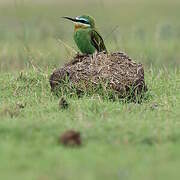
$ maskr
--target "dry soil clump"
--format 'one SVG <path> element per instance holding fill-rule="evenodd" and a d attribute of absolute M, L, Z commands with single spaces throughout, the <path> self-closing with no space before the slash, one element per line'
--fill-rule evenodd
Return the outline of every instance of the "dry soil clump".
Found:
<path fill-rule="evenodd" d="M 103 91 L 105 92 L 109 92 L 113 93 L 118 96 L 118 98 L 132 97 L 134 98 L 138 95 L 142 95 L 147 89 L 145 84 L 144 75 L 144 70 L 142 65 L 135 62 L 125 54 L 120 52 L 115 53 L 107 54 L 102 53 L 98 53 L 92 56 L 88 55 L 78 55 L 71 60 L 70 62 L 66 64 L 62 67 L 54 71 L 50 78 L 50 83 L 52 91 L 63 90 L 67 89 L 71 91 L 75 89 L 77 93 L 98 93 Z"/>
<path fill-rule="evenodd" d="M 65 145 L 66 146 L 80 146 L 81 144 L 81 138 L 80 133 L 73 130 L 69 130 L 65 132 L 61 135 L 59 140 L 61 144 Z"/>

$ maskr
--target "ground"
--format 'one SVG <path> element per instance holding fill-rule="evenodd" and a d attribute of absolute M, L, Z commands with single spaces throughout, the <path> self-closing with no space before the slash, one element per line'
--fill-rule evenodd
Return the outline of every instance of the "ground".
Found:
<path fill-rule="evenodd" d="M 126 1 L 115 2 L 110 4 L 106 0 L 88 3 L 72 3 L 63 1 L 58 3 L 54 0 L 52 4 L 39 2 L 38 5 L 29 1 L 18 1 L 8 4 L 2 1 L 0 15 L 0 108 L 0 152 L 1 156 L 0 167 L 0 178 L 8 180 L 12 179 L 43 180 L 60 179 L 71 180 L 120 179 L 147 180 L 156 179 L 160 180 L 179 179 L 180 158 L 179 154 L 180 148 L 180 110 L 180 57 L 179 32 L 180 26 L 179 19 L 180 15 L 179 10 L 180 4 L 178 0 L 154 1 L 148 2 L 144 0 Z M 149 91 L 148 99 L 140 104 L 103 100 L 96 95 L 79 99 L 75 97 L 71 98 L 64 95 L 69 104 L 69 108 L 63 110 L 59 108 L 59 98 L 50 91 L 49 77 L 53 70 L 73 55 L 72 51 L 57 40 L 59 39 L 77 50 L 72 38 L 73 29 L 71 24 L 60 19 L 60 17 L 66 15 L 75 16 L 86 12 L 96 17 L 99 28 L 110 51 L 124 50 L 131 57 L 144 64 L 145 70 L 145 78 Z M 65 147 L 59 143 L 59 136 L 68 129 L 74 129 L 80 132 L 82 137 L 82 146 L 71 148 Z M 120 25 L 113 33 L 109 34 L 116 25 Z M 71 11 L 67 14 L 68 7 Z"/>

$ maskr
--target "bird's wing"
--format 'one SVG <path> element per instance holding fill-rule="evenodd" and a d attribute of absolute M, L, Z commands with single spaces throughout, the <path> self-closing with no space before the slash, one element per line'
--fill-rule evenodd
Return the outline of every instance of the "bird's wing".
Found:
<path fill-rule="evenodd" d="M 94 47 L 95 47 L 98 52 L 102 52 L 103 51 L 107 52 L 106 48 L 104 44 L 104 42 L 101 36 L 100 35 L 96 30 L 92 30 L 90 33 L 92 34 L 90 34 L 91 36 L 91 42 Z"/>

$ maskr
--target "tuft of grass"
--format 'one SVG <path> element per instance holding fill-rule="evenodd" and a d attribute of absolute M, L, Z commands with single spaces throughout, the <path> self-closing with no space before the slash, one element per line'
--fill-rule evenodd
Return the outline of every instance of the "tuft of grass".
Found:
<path fill-rule="evenodd" d="M 131 102 L 135 102 L 140 103 L 143 101 L 148 100 L 151 96 L 150 92 L 146 91 L 146 88 L 144 88 L 145 90 L 143 91 L 142 89 L 141 93 L 137 92 L 137 91 L 136 87 L 129 87 L 129 89 L 125 92 L 123 94 L 118 92 L 114 90 L 108 86 L 108 82 L 101 82 L 98 84 L 94 85 L 93 83 L 89 82 L 88 83 L 82 82 L 75 84 L 69 83 L 69 81 L 68 76 L 67 78 L 59 83 L 53 90 L 53 94 L 61 97 L 62 96 L 68 96 L 69 98 L 73 98 L 89 97 L 96 96 L 103 99 L 103 100 L 110 101 L 121 101 L 125 103 Z"/>

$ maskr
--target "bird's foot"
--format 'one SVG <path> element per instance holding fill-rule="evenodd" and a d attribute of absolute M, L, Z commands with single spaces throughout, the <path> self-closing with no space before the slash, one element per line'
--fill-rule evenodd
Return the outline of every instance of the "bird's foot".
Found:
<path fill-rule="evenodd" d="M 92 58 L 95 59 L 96 59 L 98 52 L 96 51 L 92 54 Z"/>

